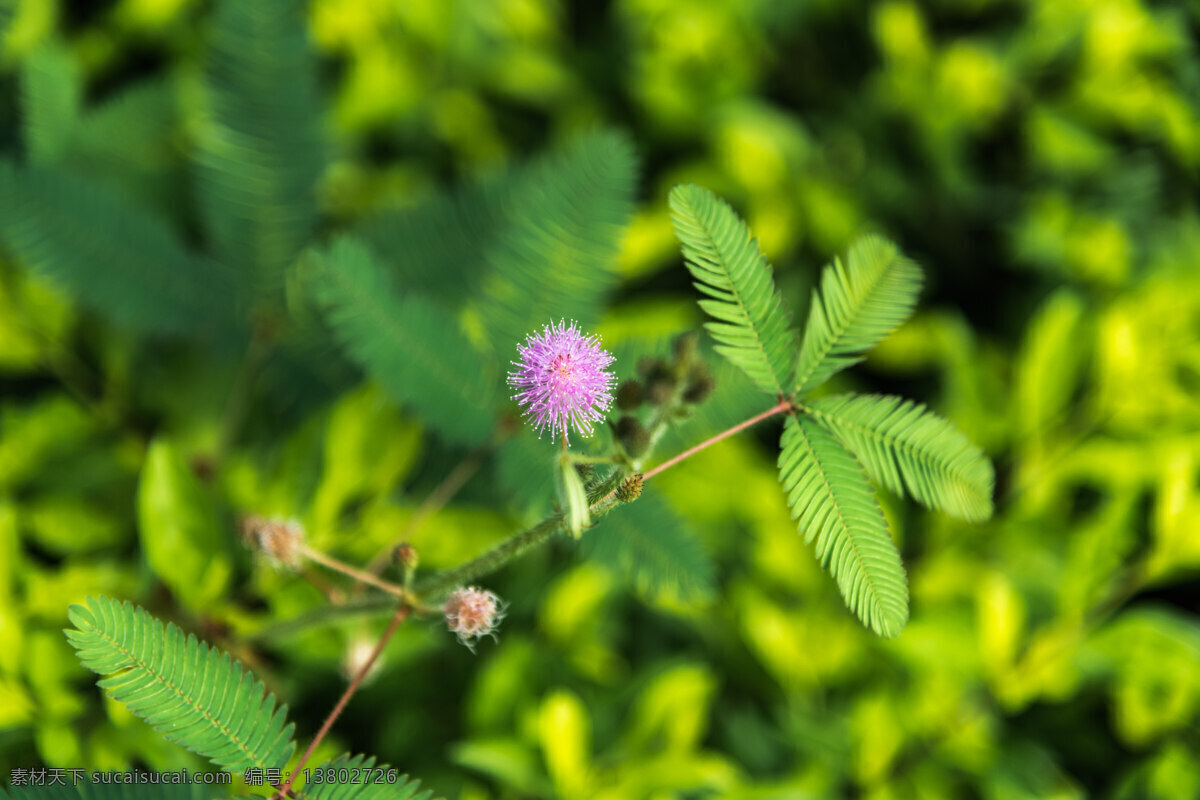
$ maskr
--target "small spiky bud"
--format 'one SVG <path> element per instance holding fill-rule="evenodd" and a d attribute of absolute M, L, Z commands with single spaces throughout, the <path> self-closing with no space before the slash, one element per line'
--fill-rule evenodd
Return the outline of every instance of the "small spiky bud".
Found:
<path fill-rule="evenodd" d="M 593 464 L 589 463 L 577 463 L 574 466 L 578 475 L 586 482 L 594 476 L 595 472 L 595 468 Z"/>
<path fill-rule="evenodd" d="M 474 587 L 461 587 L 451 592 L 442 609 L 449 630 L 457 635 L 459 642 L 474 652 L 474 642 L 478 639 L 489 635 L 495 638 L 494 632 L 504 615 L 504 605 L 500 598 L 492 592 Z"/>
<path fill-rule="evenodd" d="M 665 363 L 660 363 L 656 369 L 647 377 L 646 386 L 646 393 L 651 404 L 655 406 L 661 406 L 669 402 L 675 390 L 676 384 L 676 378 Z"/>
<path fill-rule="evenodd" d="M 304 535 L 303 529 L 297 521 L 275 517 L 267 519 L 257 515 L 248 515 L 242 519 L 242 536 L 248 546 L 262 553 L 275 563 L 296 570 L 301 564 Z"/>
<path fill-rule="evenodd" d="M 618 408 L 623 411 L 633 411 L 640 407 L 644 400 L 645 393 L 642 384 L 634 379 L 629 379 L 620 384 L 617 391 L 616 398 L 616 404 Z"/>
<path fill-rule="evenodd" d="M 636 473 L 625 478 L 616 490 L 616 498 L 623 503 L 631 502 L 639 497 L 642 492 L 644 484 L 644 476 L 640 473 Z"/>
<path fill-rule="evenodd" d="M 616 427 L 617 438 L 627 454 L 634 458 L 641 457 L 648 449 L 650 444 L 649 435 L 645 428 L 637 418 L 630 416 L 622 416 L 618 421 Z"/>

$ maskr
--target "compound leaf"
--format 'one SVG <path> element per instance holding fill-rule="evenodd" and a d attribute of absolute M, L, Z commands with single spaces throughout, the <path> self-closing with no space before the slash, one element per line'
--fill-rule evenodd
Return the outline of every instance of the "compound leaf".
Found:
<path fill-rule="evenodd" d="M 788 415 L 782 439 L 778 470 L 792 513 L 808 543 L 814 544 L 817 558 L 833 576 L 848 607 L 875 633 L 889 638 L 899 635 L 908 618 L 908 591 L 904 569 L 877 502 L 860 464 L 831 434 L 810 418 Z"/>

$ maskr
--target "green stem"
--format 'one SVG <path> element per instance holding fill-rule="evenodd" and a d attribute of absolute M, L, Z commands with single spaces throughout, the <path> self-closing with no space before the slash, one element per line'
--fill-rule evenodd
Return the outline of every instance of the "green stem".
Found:
<path fill-rule="evenodd" d="M 244 639 L 252 643 L 281 638 L 296 634 L 315 626 L 324 625 L 337 619 L 381 612 L 395 608 L 396 598 L 389 596 L 377 596 L 365 600 L 335 605 L 322 605 L 309 612 L 282 623 L 264 629 Z"/>
<path fill-rule="evenodd" d="M 478 577 L 491 573 L 527 550 L 546 541 L 562 527 L 564 515 L 557 512 L 530 528 L 502 542 L 487 552 L 455 569 L 441 572 L 418 584 L 416 590 L 417 597 L 433 597 L 455 586 L 466 585 Z"/>

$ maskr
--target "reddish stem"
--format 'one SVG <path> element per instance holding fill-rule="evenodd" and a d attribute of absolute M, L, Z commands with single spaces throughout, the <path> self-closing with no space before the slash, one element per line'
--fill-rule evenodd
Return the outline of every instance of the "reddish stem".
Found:
<path fill-rule="evenodd" d="M 793 408 L 793 403 L 787 399 L 783 399 L 775 406 L 726 430 L 721 432 L 643 473 L 643 479 L 647 480 L 702 450 L 763 420 Z"/>
<path fill-rule="evenodd" d="M 327 734 L 365 678 L 388 642 L 399 626 L 409 615 L 412 608 L 405 603 L 398 607 L 389 624 L 369 657 L 356 674 L 304 753 L 289 777 L 278 789 L 271 800 L 280 800 L 287 797 L 292 785 L 319 744 Z"/>

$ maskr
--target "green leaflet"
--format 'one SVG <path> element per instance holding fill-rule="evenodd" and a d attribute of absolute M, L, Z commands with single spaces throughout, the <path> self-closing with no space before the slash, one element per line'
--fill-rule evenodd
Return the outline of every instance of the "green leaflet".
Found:
<path fill-rule="evenodd" d="M 317 214 L 316 185 L 327 159 L 321 128 L 322 111 L 316 84 L 316 63 L 307 39 L 305 4 L 299 0 L 267 2 L 222 1 L 217 4 L 206 67 L 207 107 L 196 148 L 199 211 L 217 258 L 245 278 L 256 277 L 261 288 L 274 290 L 311 235 Z"/>
<path fill-rule="evenodd" d="M 476 303 L 485 328 L 498 353 L 516 355 L 516 345 L 532 330 L 563 317 L 577 321 L 586 331 L 597 321 L 606 296 L 616 284 L 614 266 L 623 230 L 632 215 L 638 162 L 626 137 L 607 131 L 599 131 L 578 137 L 560 152 L 535 162 L 521 171 L 511 190 L 502 196 L 505 225 L 501 235 L 489 245 L 484 257 L 489 270 L 483 279 L 474 282 Z"/>
<path fill-rule="evenodd" d="M 310 780 L 299 790 L 295 790 L 296 800 L 428 800 L 433 793 L 429 790 L 417 794 L 421 783 L 416 780 L 409 780 L 407 775 L 401 775 L 386 763 L 376 764 L 374 757 L 344 754 L 333 761 L 323 763 L 312 770 Z"/>
<path fill-rule="evenodd" d="M 585 555 L 598 561 L 645 598 L 671 597 L 687 603 L 702 603 L 710 599 L 715 590 L 715 566 L 688 525 L 648 485 L 637 500 L 623 505 L 605 516 L 603 522 L 585 536 L 580 544 Z"/>
<path fill-rule="evenodd" d="M 84 666 L 101 675 L 109 675 L 97 683 L 169 739 L 211 760 L 215 765 L 233 771 L 254 767 L 265 769 L 283 768 L 294 751 L 293 725 L 286 723 L 286 706 L 276 707 L 276 699 L 238 662 L 169 623 L 166 627 L 142 608 L 100 596 L 69 608 L 69 618 L 75 628 L 64 631 Z"/>
<path fill-rule="evenodd" d="M 564 453 L 557 461 L 555 476 L 556 493 L 561 507 L 564 512 L 564 525 L 575 539 L 579 539 L 584 529 L 590 522 L 590 512 L 587 493 L 582 479 L 571 460 Z"/>
<path fill-rule="evenodd" d="M 186 251 L 162 219 L 103 186 L 53 168 L 32 167 L 21 169 L 0 162 L 0 206 L 7 210 L 0 218 L 0 241 L 19 258 L 66 289 L 75 297 L 121 323 L 147 333 L 202 335 L 229 340 L 243 330 L 238 309 L 240 299 L 230 274 Z"/>
<path fill-rule="evenodd" d="M 66 151 L 78 124 L 82 102 L 82 78 L 70 51 L 59 42 L 51 42 L 38 49 L 23 62 L 20 76 L 24 142 L 29 161 L 41 164 L 55 163 Z"/>
<path fill-rule="evenodd" d="M 837 259 L 823 271 L 820 293 L 814 290 L 810 311 L 795 370 L 794 392 L 804 393 L 822 384 L 837 372 L 862 360 L 862 355 L 877 344 L 908 318 L 915 306 L 922 279 L 920 268 L 901 254 L 895 245 L 878 236 L 865 236 L 851 246 L 845 263 Z"/>
<path fill-rule="evenodd" d="M 699 301 L 700 307 L 717 321 L 704 325 L 718 343 L 716 350 L 748 374 L 761 390 L 776 397 L 785 395 L 795 351 L 795 332 L 790 329 L 790 317 L 781 307 L 780 296 L 774 285 L 770 268 L 746 226 L 729 206 L 707 190 L 693 185 L 674 187 L 670 196 L 671 217 L 676 234 L 682 245 L 688 269 L 697 281 L 696 288 L 711 298 Z"/>
<path fill-rule="evenodd" d="M 396 400 L 411 405 L 446 439 L 465 444 L 479 444 L 489 436 L 494 424 L 496 377 L 472 347 L 453 318 L 434 302 L 415 294 L 400 295 L 372 253 L 356 239 L 343 236 L 322 255 L 311 289 L 326 309 L 326 316 L 346 352 Z"/>
<path fill-rule="evenodd" d="M 845 602 L 862 622 L 882 637 L 896 637 L 908 619 L 908 591 L 904 569 L 877 502 L 861 467 L 831 434 L 810 418 L 789 415 L 784 426 L 778 470 L 793 516 L 808 543 L 814 543 L 816 556 L 836 581 Z"/>
<path fill-rule="evenodd" d="M 981 521 L 992 517 L 993 467 L 979 448 L 947 421 L 914 402 L 891 396 L 865 395 L 840 395 L 819 399 L 809 404 L 814 417 L 833 432 L 842 443 L 856 455 L 873 480 L 900 494 L 907 493 L 921 504 L 969 521 Z"/>

